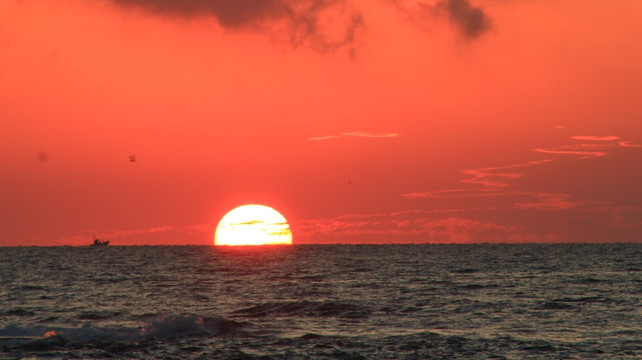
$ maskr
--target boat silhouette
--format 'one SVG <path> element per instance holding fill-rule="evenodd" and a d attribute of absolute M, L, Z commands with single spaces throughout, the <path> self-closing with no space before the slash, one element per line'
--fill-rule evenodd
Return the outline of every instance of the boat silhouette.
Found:
<path fill-rule="evenodd" d="M 102 241 L 94 236 L 94 238 L 93 243 L 89 246 L 96 246 L 100 247 L 105 246 L 109 246 L 109 242 L 111 241 L 105 240 L 107 241 Z"/>

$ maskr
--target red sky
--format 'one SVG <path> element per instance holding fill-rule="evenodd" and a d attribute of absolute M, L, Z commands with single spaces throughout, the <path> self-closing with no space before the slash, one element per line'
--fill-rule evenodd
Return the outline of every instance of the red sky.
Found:
<path fill-rule="evenodd" d="M 642 11 L 642 1 L 548 0 L 334 0 L 315 5 L 313 0 L 193 0 L 5 0 L 0 7 L 0 245 L 87 245 L 94 234 L 117 244 L 211 244 L 218 219 L 237 205 L 256 203 L 274 207 L 289 220 L 295 243 L 486 242 L 642 242 Z"/>

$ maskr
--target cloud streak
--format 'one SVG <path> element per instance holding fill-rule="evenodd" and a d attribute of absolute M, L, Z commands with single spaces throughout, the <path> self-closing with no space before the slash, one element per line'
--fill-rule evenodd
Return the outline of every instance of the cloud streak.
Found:
<path fill-rule="evenodd" d="M 534 193 L 530 194 L 534 201 L 524 202 L 515 202 L 514 206 L 519 209 L 534 209 L 543 211 L 554 210 L 566 210 L 577 207 L 583 204 L 583 202 L 575 201 L 572 200 L 572 196 L 569 194 L 543 193 Z"/>
<path fill-rule="evenodd" d="M 627 147 L 634 147 L 635 145 L 626 142 L 612 143 L 620 138 L 616 136 L 580 136 L 572 136 L 571 139 L 576 140 L 591 141 L 591 143 L 587 143 L 563 145 L 553 148 L 536 148 L 531 150 L 540 153 L 556 155 L 570 155 L 574 156 L 578 159 L 585 159 L 604 156 L 608 154 L 608 150 L 618 146 Z M 523 176 L 524 172 L 514 172 L 509 170 L 512 169 L 532 167 L 555 161 L 558 159 L 543 159 L 510 165 L 494 167 L 489 167 L 477 169 L 461 170 L 461 172 L 472 177 L 460 181 L 462 182 L 481 185 L 485 187 L 507 187 L 511 184 L 510 180 L 514 180 Z"/>
<path fill-rule="evenodd" d="M 483 188 L 481 189 L 454 189 L 433 191 L 423 192 L 416 192 L 404 194 L 402 196 L 408 199 L 433 198 L 447 198 L 470 197 L 490 197 L 500 195 L 503 193 L 499 193 L 499 189 L 493 189 Z"/>
<path fill-rule="evenodd" d="M 551 159 L 544 159 L 509 165 L 465 170 L 460 171 L 470 177 L 459 181 L 468 184 L 480 185 L 480 187 L 463 189 L 450 189 L 431 191 L 406 193 L 401 196 L 407 199 L 422 199 L 426 198 L 437 199 L 466 198 L 495 197 L 507 197 L 513 209 L 527 210 L 552 211 L 595 208 L 596 202 L 574 201 L 571 194 L 559 193 L 508 190 L 514 187 L 514 181 L 524 176 L 527 170 L 535 168 L 544 164 L 554 162 L 570 156 L 576 159 L 586 159 L 605 156 L 613 149 L 620 147 L 642 147 L 638 145 L 623 141 L 616 143 L 620 138 L 616 136 L 583 136 L 571 136 L 573 140 L 589 141 L 590 143 L 563 145 L 552 148 L 534 148 L 534 152 L 561 156 Z"/>
<path fill-rule="evenodd" d="M 568 155 L 579 155 L 578 159 L 585 159 L 593 157 L 599 157 L 607 155 L 607 152 L 603 151 L 586 151 L 582 150 L 564 149 L 543 149 L 534 149 L 533 151 L 549 154 Z"/>
<path fill-rule="evenodd" d="M 545 159 L 543 160 L 531 161 L 524 163 L 510 165 L 497 167 L 490 167 L 478 169 L 461 170 L 462 173 L 473 176 L 471 178 L 462 180 L 460 182 L 482 185 L 488 187 L 505 187 L 509 186 L 508 180 L 512 180 L 517 179 L 523 176 L 524 172 L 516 172 L 504 171 L 504 170 L 530 167 L 553 161 L 549 159 Z"/>
<path fill-rule="evenodd" d="M 358 131 L 356 132 L 346 132 L 336 135 L 328 135 L 324 136 L 312 137 L 308 138 L 308 140 L 315 141 L 325 140 L 354 137 L 361 138 L 393 138 L 401 135 L 397 133 L 371 133 Z"/>
<path fill-rule="evenodd" d="M 444 190 L 432 192 L 412 193 L 401 195 L 405 198 L 410 199 L 418 199 L 427 198 L 438 199 L 494 197 L 510 197 L 513 203 L 512 208 L 522 209 L 551 210 L 566 210 L 584 205 L 587 202 L 577 201 L 573 201 L 571 194 L 555 193 L 532 192 L 526 191 L 504 191 L 498 188 L 494 189 L 484 188 L 479 189 L 462 189 Z"/>
<path fill-rule="evenodd" d="M 300 236 L 309 237 L 320 235 L 325 239 L 330 239 L 345 236 L 353 237 L 358 236 L 395 236 L 399 239 L 409 236 L 413 239 L 422 239 L 421 242 L 466 243 L 475 241 L 477 235 L 490 232 L 496 233 L 498 238 L 507 233 L 512 233 L 515 229 L 501 224 L 473 219 L 462 216 L 452 215 L 453 212 L 463 213 L 468 210 L 434 210 L 432 211 L 408 211 L 385 214 L 352 214 L 339 217 L 324 219 L 304 220 L 293 223 L 293 227 Z"/>
<path fill-rule="evenodd" d="M 638 144 L 633 144 L 632 142 L 628 141 L 623 141 L 618 143 L 618 145 L 622 147 L 630 147 L 641 148 L 642 146 L 642 145 Z"/>
<path fill-rule="evenodd" d="M 572 136 L 571 138 L 576 140 L 597 141 L 612 141 L 617 140 L 620 138 L 616 136 Z"/>

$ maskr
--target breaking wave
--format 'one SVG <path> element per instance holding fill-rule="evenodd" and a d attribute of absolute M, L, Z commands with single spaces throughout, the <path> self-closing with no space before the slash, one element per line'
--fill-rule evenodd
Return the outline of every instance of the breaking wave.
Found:
<path fill-rule="evenodd" d="M 190 315 L 163 315 L 157 317 L 144 327 L 100 327 L 87 323 L 80 327 L 23 327 L 15 324 L 11 324 L 0 330 L 0 339 L 10 347 L 25 348 L 44 348 L 51 346 L 73 343 L 101 343 L 119 341 L 133 341 L 138 342 L 153 339 L 170 339 L 199 336 L 204 337 L 211 337 L 231 332 L 240 328 L 241 324 L 233 321 L 220 318 L 199 317 Z"/>

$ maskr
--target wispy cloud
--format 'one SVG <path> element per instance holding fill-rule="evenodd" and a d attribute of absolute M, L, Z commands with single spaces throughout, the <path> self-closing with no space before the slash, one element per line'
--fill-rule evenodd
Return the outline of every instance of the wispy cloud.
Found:
<path fill-rule="evenodd" d="M 642 147 L 642 144 L 634 144 L 628 141 L 623 141 L 618 143 L 618 145 L 622 147 L 635 147 L 639 148 Z"/>
<path fill-rule="evenodd" d="M 612 220 L 615 226 L 620 227 L 625 227 L 638 226 L 642 225 L 642 206 L 619 206 L 612 209 L 610 213 L 612 217 Z"/>
<path fill-rule="evenodd" d="M 545 211 L 550 210 L 566 210 L 577 207 L 585 203 L 584 202 L 578 201 L 573 201 L 571 194 L 542 193 L 530 193 L 530 195 L 534 201 L 522 202 L 518 201 L 514 203 L 514 206 L 519 209 L 533 209 Z"/>
<path fill-rule="evenodd" d="M 462 170 L 464 174 L 472 175 L 472 178 L 461 180 L 461 182 L 479 184 L 488 187 L 507 187 L 511 184 L 509 180 L 513 180 L 523 176 L 523 173 L 511 172 L 504 172 L 503 170 L 510 169 L 532 167 L 556 161 L 559 159 L 542 159 L 518 164 L 469 170 Z M 557 155 L 569 155 L 576 156 L 577 159 L 585 159 L 604 156 L 608 154 L 607 150 L 617 146 L 612 142 L 620 138 L 616 136 L 572 136 L 571 138 L 575 140 L 596 141 L 600 143 L 587 143 L 562 145 L 554 148 L 537 148 L 533 149 L 534 152 Z"/>
<path fill-rule="evenodd" d="M 509 186 L 509 180 L 517 179 L 523 176 L 524 172 L 515 172 L 507 171 L 505 170 L 517 169 L 539 165 L 553 160 L 548 159 L 542 159 L 544 160 L 531 161 L 517 164 L 494 167 L 490 167 L 478 169 L 461 170 L 462 173 L 473 176 L 470 178 L 459 181 L 461 182 L 482 185 L 486 187 L 505 187 Z"/>
<path fill-rule="evenodd" d="M 617 136 L 572 136 L 572 140 L 590 141 L 590 143 L 572 144 L 563 145 L 552 148 L 539 148 L 533 149 L 534 152 L 554 155 L 559 155 L 560 157 L 530 161 L 516 164 L 465 170 L 460 171 L 470 177 L 459 181 L 468 184 L 478 185 L 482 187 L 468 188 L 446 189 L 431 191 L 406 193 L 401 196 L 408 199 L 435 198 L 467 198 L 490 197 L 505 197 L 513 199 L 513 207 L 517 209 L 531 209 L 545 211 L 576 209 L 591 203 L 584 201 L 574 201 L 571 194 L 530 191 L 514 191 L 515 180 L 522 177 L 529 171 L 545 164 L 554 162 L 569 156 L 579 159 L 586 159 L 605 156 L 612 150 L 618 147 L 642 147 L 628 142 L 614 143 L 621 138 Z"/>
<path fill-rule="evenodd" d="M 521 173 L 499 172 L 496 171 L 499 170 L 515 167 L 513 166 L 509 167 L 503 167 L 489 168 L 470 170 L 461 170 L 465 174 L 472 175 L 472 178 L 463 180 L 461 182 L 484 185 L 482 186 L 504 187 L 508 186 L 507 180 L 516 179 L 524 175 Z"/>
<path fill-rule="evenodd" d="M 401 135 L 397 133 L 372 133 L 360 131 L 354 132 L 346 132 L 335 135 L 331 135 L 311 137 L 307 139 L 313 141 L 328 140 L 333 139 L 354 137 L 363 138 L 393 138 Z"/>
<path fill-rule="evenodd" d="M 557 193 L 529 192 L 530 191 L 507 191 L 497 188 L 494 189 L 483 188 L 479 189 L 463 189 L 443 190 L 434 192 L 412 193 L 402 195 L 404 198 L 411 199 L 432 198 L 437 199 L 462 198 L 497 197 L 503 197 L 510 198 L 514 208 L 521 209 L 554 210 L 564 210 L 574 208 L 586 204 L 586 202 L 578 201 L 573 201 L 571 194 Z"/>
<path fill-rule="evenodd" d="M 532 150 L 539 153 L 559 155 L 568 155 L 573 156 L 577 159 L 585 159 L 604 156 L 608 155 L 609 151 L 617 147 L 642 147 L 642 145 L 633 144 L 630 142 L 622 141 L 614 143 L 621 138 L 617 136 L 572 136 L 571 138 L 575 140 L 592 141 L 591 143 L 571 144 L 562 145 L 552 148 L 536 148 Z M 462 170 L 464 174 L 472 175 L 472 178 L 461 180 L 461 182 L 480 184 L 486 186 L 505 187 L 510 185 L 509 180 L 516 179 L 522 176 L 524 173 L 510 172 L 503 171 L 508 169 L 532 167 L 560 160 L 558 158 L 549 158 L 522 163 L 502 166 L 468 170 Z"/>
<path fill-rule="evenodd" d="M 617 140 L 620 138 L 616 136 L 572 136 L 571 138 L 576 140 L 597 141 L 612 141 Z"/>
<path fill-rule="evenodd" d="M 534 149 L 533 151 L 549 154 L 568 155 L 579 155 L 579 159 L 585 159 L 593 157 L 598 157 L 607 155 L 607 152 L 603 151 L 587 151 L 583 150 L 563 149 Z"/>
<path fill-rule="evenodd" d="M 494 189 L 484 188 L 480 189 L 477 188 L 473 189 L 454 189 L 433 191 L 423 192 L 416 192 L 404 194 L 402 196 L 409 199 L 430 198 L 445 198 L 468 197 L 489 197 L 493 196 L 500 195 L 499 189 Z"/>
<path fill-rule="evenodd" d="M 558 171 L 563 170 L 560 164 L 550 167 L 563 160 L 584 162 L 592 158 L 602 157 L 625 147 L 635 145 L 628 142 L 617 142 L 621 139 L 616 136 L 589 136 L 583 135 L 570 138 L 567 144 L 554 147 L 534 148 L 532 154 L 547 154 L 545 158 L 499 166 L 490 166 L 460 171 L 467 177 L 460 181 L 465 187 L 405 193 L 401 196 L 412 201 L 413 205 L 433 208 L 376 214 L 351 214 L 333 218 L 297 221 L 293 226 L 300 235 L 309 236 L 321 235 L 317 239 L 336 239 L 342 236 L 351 238 L 408 239 L 426 242 L 522 242 L 543 241 L 547 242 L 564 241 L 608 241 L 602 236 L 616 230 L 628 238 L 642 227 L 642 207 L 618 206 L 602 198 L 592 200 L 569 191 L 550 191 L 557 188 L 568 190 L 568 183 L 563 182 L 559 188 L 553 183 L 545 183 L 545 191 L 539 191 L 539 184 L 525 178 L 536 173 L 544 167 Z"/>
<path fill-rule="evenodd" d="M 578 159 L 584 159 L 604 156 L 608 154 L 608 150 L 617 146 L 617 144 L 613 141 L 620 139 L 618 136 L 572 136 L 571 139 L 585 141 L 590 141 L 590 143 L 570 144 L 562 145 L 555 148 L 539 148 L 533 149 L 533 151 L 547 154 L 566 155 L 576 155 Z"/>
<path fill-rule="evenodd" d="M 296 222 L 292 225 L 300 236 L 309 237 L 320 235 L 329 239 L 345 236 L 375 235 L 380 236 L 398 236 L 398 239 L 407 236 L 427 242 L 473 242 L 477 235 L 489 231 L 503 234 L 512 232 L 516 229 L 501 224 L 473 219 L 462 216 L 452 216 L 453 212 L 461 212 L 466 210 L 434 210 L 432 211 L 409 211 L 384 214 L 354 214 L 325 219 L 301 220 Z"/>
<path fill-rule="evenodd" d="M 617 136 L 583 136 L 572 136 L 570 139 L 588 141 L 592 143 L 567 144 L 552 148 L 536 148 L 532 150 L 535 152 L 556 155 L 567 155 L 574 156 L 578 159 L 585 159 L 604 156 L 608 154 L 608 150 L 619 146 L 638 146 L 625 142 L 613 143 L 620 138 Z M 473 176 L 470 178 L 462 180 L 460 182 L 482 185 L 486 187 L 507 187 L 511 184 L 511 180 L 517 179 L 523 176 L 523 172 L 509 171 L 512 169 L 530 168 L 559 160 L 550 158 L 509 165 L 476 169 L 462 170 L 462 173 Z"/>
<path fill-rule="evenodd" d="M 251 221 L 247 221 L 235 223 L 230 223 L 230 225 L 235 226 L 245 226 L 245 225 L 249 226 L 266 223 L 265 221 L 261 220 L 249 220 Z"/>

